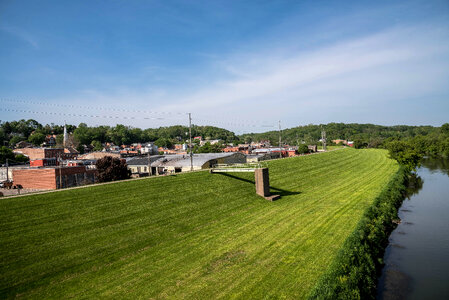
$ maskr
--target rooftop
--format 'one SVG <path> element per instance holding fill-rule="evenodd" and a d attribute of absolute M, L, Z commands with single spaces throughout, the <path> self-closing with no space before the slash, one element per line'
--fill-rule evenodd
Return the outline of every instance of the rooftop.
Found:
<path fill-rule="evenodd" d="M 147 166 L 148 164 L 148 156 L 143 156 L 145 157 L 134 157 L 128 158 L 126 159 L 127 165 L 142 165 Z M 164 157 L 163 155 L 152 155 L 154 156 L 150 156 L 150 160 L 152 164 L 153 163 L 158 160 Z"/>
<path fill-rule="evenodd" d="M 187 154 L 183 155 L 168 155 L 163 158 L 158 160 L 154 162 L 153 166 L 157 166 L 161 167 L 166 166 L 181 167 L 185 167 L 190 166 L 190 156 Z M 201 166 L 210 160 L 215 159 L 227 157 L 232 156 L 237 154 L 235 153 L 202 153 L 198 154 L 193 154 L 193 166 Z"/>

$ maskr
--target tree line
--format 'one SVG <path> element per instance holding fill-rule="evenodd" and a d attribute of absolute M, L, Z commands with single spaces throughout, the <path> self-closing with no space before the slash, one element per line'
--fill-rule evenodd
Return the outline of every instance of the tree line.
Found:
<path fill-rule="evenodd" d="M 74 145 L 79 147 L 81 151 L 83 145 L 93 145 L 95 150 L 101 150 L 104 143 L 111 142 L 117 145 L 128 145 L 134 143 L 154 142 L 157 146 L 170 148 L 177 143 L 184 143 L 188 138 L 189 127 L 178 125 L 174 126 L 143 129 L 119 124 L 115 126 L 98 126 L 92 127 L 80 122 L 79 126 L 67 124 L 67 131 L 71 136 Z M 0 138 L 3 142 L 3 146 L 13 146 L 22 141 L 26 141 L 38 146 L 44 142 L 47 135 L 56 135 L 56 140 L 59 145 L 62 145 L 63 139 L 63 125 L 48 124 L 43 125 L 33 119 L 7 122 L 0 122 Z M 236 143 L 240 139 L 232 132 L 221 128 L 210 126 L 198 126 L 194 125 L 192 128 L 192 136 L 202 136 L 203 139 L 219 139 L 227 143 Z"/>
<path fill-rule="evenodd" d="M 296 145 L 297 142 L 304 142 L 307 144 L 317 144 L 321 137 L 321 133 L 324 129 L 328 141 L 339 139 L 356 141 L 360 143 L 362 147 L 378 148 L 385 140 L 401 139 L 419 136 L 426 136 L 432 134 L 438 134 L 440 131 L 440 127 L 426 126 L 409 126 L 405 125 L 385 126 L 372 124 L 344 123 L 327 123 L 329 124 L 309 125 L 295 127 L 282 130 L 282 141 L 290 145 Z M 265 140 L 270 140 L 272 144 L 277 145 L 279 138 L 279 132 L 275 130 L 262 133 L 250 133 L 241 135 L 240 138 L 246 142 Z"/>
<path fill-rule="evenodd" d="M 310 144 L 319 145 L 323 129 L 326 133 L 327 145 L 332 145 L 332 140 L 342 139 L 345 140 L 353 140 L 355 148 L 381 148 L 388 149 L 391 157 L 397 160 L 400 164 L 405 166 L 410 170 L 414 170 L 423 156 L 438 156 L 449 157 L 449 124 L 445 123 L 441 127 L 425 126 L 409 126 L 405 125 L 387 126 L 368 124 L 362 124 L 328 123 L 330 124 L 310 125 L 302 126 L 286 129 L 281 132 L 282 138 L 285 144 L 293 145 Z M 253 133 L 241 135 L 240 139 L 246 142 L 265 140 L 269 140 L 272 145 L 278 145 L 279 137 L 279 131 L 270 131 L 263 133 Z"/>
<path fill-rule="evenodd" d="M 335 139 L 353 140 L 355 148 L 382 148 L 390 150 L 390 156 L 411 169 L 415 168 L 419 163 L 420 158 L 425 155 L 449 157 L 449 124 L 445 123 L 441 127 L 425 126 L 409 126 L 405 125 L 387 126 L 370 124 L 344 123 L 330 123 L 326 124 L 300 126 L 283 130 L 281 134 L 283 143 L 291 145 L 319 145 L 322 131 L 326 132 L 328 145 Z M 148 142 L 154 142 L 157 146 L 170 148 L 177 143 L 185 143 L 188 139 L 188 127 L 180 125 L 165 127 L 143 129 L 119 124 L 115 126 L 99 126 L 91 127 L 84 123 L 77 125 L 66 125 L 74 144 L 81 153 L 84 149 L 83 145 L 92 145 L 95 150 L 101 150 L 104 143 L 111 142 L 117 145 Z M 43 125 L 33 119 L 23 120 L 0 123 L 0 138 L 3 142 L 2 146 L 12 146 L 21 141 L 27 141 L 37 146 L 44 142 L 47 135 L 56 135 L 57 144 L 62 145 L 64 125 L 49 124 Z M 194 152 L 219 152 L 224 145 L 228 143 L 256 142 L 268 139 L 272 145 L 278 145 L 279 131 L 270 131 L 262 133 L 251 133 L 238 136 L 226 129 L 210 126 L 193 126 L 192 128 L 192 137 L 200 136 L 204 139 L 218 139 L 223 141 L 213 146 L 209 143 L 201 147 L 194 142 Z M 8 152 L 5 148 L 3 152 Z"/>

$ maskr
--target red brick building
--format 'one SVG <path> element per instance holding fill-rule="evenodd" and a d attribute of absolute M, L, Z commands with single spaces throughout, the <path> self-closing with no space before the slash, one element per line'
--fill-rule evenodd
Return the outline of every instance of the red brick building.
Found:
<path fill-rule="evenodd" d="M 284 155 L 284 150 L 282 154 L 284 156 L 291 157 L 296 156 L 298 155 L 296 150 L 286 150 Z"/>
<path fill-rule="evenodd" d="M 69 150 L 65 150 L 64 148 L 20 148 L 22 149 L 18 149 L 14 150 L 14 153 L 19 153 L 27 156 L 31 160 L 50 158 L 58 158 L 59 155 L 62 159 L 70 159 L 77 155 L 77 153 L 74 153 Z"/>
<path fill-rule="evenodd" d="M 60 168 L 56 167 L 50 168 L 39 168 L 19 169 L 13 170 L 13 180 L 15 185 L 19 184 L 23 186 L 23 188 L 38 189 L 55 189 L 77 186 L 94 183 L 97 178 L 97 169 L 87 169 L 86 166 L 76 166 L 74 167 L 64 167 Z"/>
<path fill-rule="evenodd" d="M 251 151 L 250 147 L 240 146 L 236 146 L 234 147 L 227 147 L 223 149 L 223 152 L 227 153 L 232 152 L 240 152 L 246 154 L 250 154 L 251 152 Z"/>
<path fill-rule="evenodd" d="M 225 153 L 232 152 L 239 152 L 240 148 L 239 150 L 239 147 L 227 147 L 223 149 L 223 152 L 227 152 Z"/>
<path fill-rule="evenodd" d="M 30 167 L 38 167 L 51 166 L 55 166 L 59 165 L 59 164 L 56 158 L 46 158 L 42 159 L 30 160 Z"/>

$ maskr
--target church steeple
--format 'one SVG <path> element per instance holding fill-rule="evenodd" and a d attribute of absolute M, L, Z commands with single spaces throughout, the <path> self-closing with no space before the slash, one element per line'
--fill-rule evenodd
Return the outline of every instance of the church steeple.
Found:
<path fill-rule="evenodd" d="M 64 121 L 64 130 L 63 143 L 63 147 L 66 148 L 67 146 L 67 140 L 68 138 L 67 133 L 66 124 Z"/>

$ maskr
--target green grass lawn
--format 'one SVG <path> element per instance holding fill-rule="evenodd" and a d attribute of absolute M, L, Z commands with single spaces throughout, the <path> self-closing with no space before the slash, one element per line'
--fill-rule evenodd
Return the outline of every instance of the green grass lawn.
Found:
<path fill-rule="evenodd" d="M 333 150 L 344 148 L 344 146 L 340 145 L 330 145 L 329 147 L 329 145 L 326 147 L 328 151 Z M 323 150 L 323 146 L 317 146 L 318 151 L 319 150 Z"/>
<path fill-rule="evenodd" d="M 388 158 L 384 150 L 343 150 L 269 162 L 272 192 L 283 195 L 279 201 L 270 202 L 256 195 L 252 173 L 213 174 L 202 172 L 118 183 L 10 199 L 0 199 L 0 298 L 19 296 L 27 298 L 159 298 L 194 298 L 198 299 L 221 298 L 259 299 L 272 297 L 294 299 L 305 298 L 332 261 L 345 240 L 355 227 L 364 212 L 398 168 L 397 164 Z"/>

